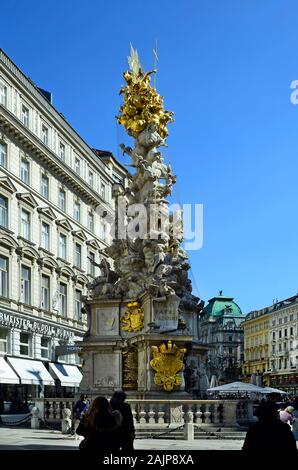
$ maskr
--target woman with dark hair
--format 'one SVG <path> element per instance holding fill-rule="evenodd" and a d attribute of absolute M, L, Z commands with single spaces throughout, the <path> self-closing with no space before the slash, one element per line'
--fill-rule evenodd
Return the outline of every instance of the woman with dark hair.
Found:
<path fill-rule="evenodd" d="M 117 432 L 122 421 L 122 417 L 120 411 L 113 411 L 108 401 L 105 397 L 96 397 L 93 401 L 86 415 L 82 419 L 76 431 L 77 435 L 82 435 L 85 439 L 81 442 L 79 448 L 84 451 L 96 451 L 97 453 L 101 453 L 120 450 L 119 449 L 118 439 L 116 439 Z"/>
<path fill-rule="evenodd" d="M 117 410 L 121 413 L 122 417 L 122 423 L 119 428 L 117 432 L 120 447 L 122 451 L 128 453 L 134 451 L 133 443 L 135 436 L 135 432 L 133 418 L 131 408 L 129 404 L 124 402 L 126 398 L 126 394 L 123 390 L 119 390 L 114 392 L 110 401 L 111 406 L 113 410 Z"/>

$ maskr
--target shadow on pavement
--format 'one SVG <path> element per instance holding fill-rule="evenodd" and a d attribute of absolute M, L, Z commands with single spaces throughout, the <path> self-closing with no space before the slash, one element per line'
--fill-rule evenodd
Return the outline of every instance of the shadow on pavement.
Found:
<path fill-rule="evenodd" d="M 59 437 L 60 436 L 56 437 L 47 437 L 35 436 L 31 436 L 25 439 L 31 440 L 35 439 L 42 440 L 63 440 L 74 441 L 74 439 L 62 437 L 63 436 Z"/>
<path fill-rule="evenodd" d="M 1 451 L 5 450 L 9 451 L 16 450 L 24 451 L 29 450 L 27 451 L 37 450 L 41 451 L 45 450 L 50 451 L 55 451 L 59 450 L 66 451 L 79 451 L 78 447 L 75 447 L 71 448 L 68 446 L 62 446 L 64 445 L 58 446 L 52 445 L 50 446 L 34 444 L 30 444 L 26 445 L 0 445 L 0 449 Z"/>

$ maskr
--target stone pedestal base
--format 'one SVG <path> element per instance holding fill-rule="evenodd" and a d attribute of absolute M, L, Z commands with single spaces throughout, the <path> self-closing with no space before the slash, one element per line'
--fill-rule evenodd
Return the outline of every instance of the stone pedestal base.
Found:
<path fill-rule="evenodd" d="M 178 320 L 178 299 L 175 295 L 169 299 L 157 301 L 147 294 L 133 304 L 138 304 L 138 311 L 129 310 L 129 304 L 133 302 L 131 298 L 125 301 L 115 300 L 93 300 L 86 303 L 89 319 L 89 330 L 80 346 L 83 358 L 83 377 L 80 387 L 79 394 L 84 393 L 91 399 L 99 395 L 111 396 L 116 389 L 123 389 L 133 398 L 187 399 L 190 395 L 185 390 L 184 370 L 183 357 L 187 348 L 192 342 L 192 336 L 177 328 Z M 153 347 L 158 353 L 162 344 L 171 354 L 171 348 L 178 353 L 171 356 L 175 364 L 173 371 L 171 361 L 162 365 L 161 371 L 153 368 L 150 363 L 153 358 Z M 167 389 L 164 383 L 164 377 L 176 377 L 176 382 Z M 157 372 L 162 379 L 163 383 L 159 385 Z M 129 318 L 134 318 L 129 330 Z M 160 328 L 152 329 L 153 324 Z M 139 309 L 142 313 L 138 319 Z M 171 331 L 165 330 L 171 326 Z M 165 355 L 165 359 L 170 356 Z"/>

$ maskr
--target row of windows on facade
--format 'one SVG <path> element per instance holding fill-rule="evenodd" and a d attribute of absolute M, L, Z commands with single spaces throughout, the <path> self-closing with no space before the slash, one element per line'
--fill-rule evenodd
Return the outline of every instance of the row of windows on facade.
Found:
<path fill-rule="evenodd" d="M 31 241 L 31 213 L 25 209 L 21 209 L 20 236 L 27 240 Z M 40 244 L 43 249 L 50 251 L 50 244 L 51 228 L 49 224 L 41 220 Z M 8 199 L 4 196 L 0 195 L 0 226 L 8 228 Z M 58 235 L 58 256 L 66 261 L 68 257 L 67 240 L 67 235 L 60 233 Z M 82 266 L 82 245 L 79 243 L 74 243 L 74 266 L 81 268 Z M 95 255 L 92 251 L 88 251 L 88 267 L 87 272 L 93 276 L 95 275 L 94 260 L 95 262 Z M 102 236 L 105 240 L 106 235 Z"/>
<path fill-rule="evenodd" d="M 295 368 L 297 363 L 297 356 L 296 359 L 292 358 L 287 359 L 289 358 L 279 359 L 278 361 L 272 360 L 271 363 L 271 369 L 274 370 L 278 365 L 278 369 L 282 369 Z M 250 360 L 258 360 L 262 357 L 254 355 L 256 356 L 250 356 Z M 265 366 L 263 369 L 263 372 L 265 372 L 266 368 Z"/>
<path fill-rule="evenodd" d="M 278 369 L 287 369 L 290 367 L 295 369 L 298 362 L 298 358 L 297 355 L 295 359 L 294 357 L 280 359 L 276 360 L 271 360 L 270 365 L 270 366 L 268 364 L 268 369 L 271 366 L 272 369 L 275 369 L 278 365 Z M 253 352 L 255 353 L 251 353 L 247 356 L 249 360 L 254 361 L 263 360 L 267 360 L 269 356 L 261 356 L 261 352 Z M 266 367 L 264 367 L 263 372 L 265 372 Z"/>
<path fill-rule="evenodd" d="M 246 338 L 245 337 L 244 342 L 247 347 L 250 345 L 251 346 L 255 346 L 260 345 L 267 344 L 268 340 L 268 334 L 264 334 L 266 335 L 261 335 L 255 336 L 251 338 Z"/>
<path fill-rule="evenodd" d="M 277 325 L 285 324 L 292 321 L 298 320 L 298 313 L 295 314 L 291 314 L 288 316 L 282 317 L 277 320 L 277 319 L 272 320 L 271 323 L 272 327 L 274 327 Z M 269 321 L 266 321 L 266 322 L 259 324 L 245 327 L 245 334 L 261 331 L 269 327 Z"/>
<path fill-rule="evenodd" d="M 244 324 L 244 328 L 245 334 L 254 333 L 254 332 L 266 330 L 268 327 L 269 329 L 269 322 L 265 322 L 263 323 L 259 323 L 255 325 L 250 326 L 246 326 L 246 328 Z"/>
<path fill-rule="evenodd" d="M 274 354 L 277 352 L 282 352 L 293 351 L 297 349 L 296 344 L 296 342 L 292 341 L 288 342 L 290 343 L 279 343 L 278 346 L 274 344 L 271 346 L 271 353 Z M 250 347 L 247 345 L 245 345 L 245 349 L 247 354 L 254 354 L 254 352 L 248 352 L 250 351 L 246 349 Z M 264 345 L 261 344 L 259 347 L 259 352 L 264 350 Z"/>
<path fill-rule="evenodd" d="M 278 333 L 278 337 L 279 339 L 283 337 L 288 337 L 288 332 L 290 336 L 292 336 L 294 335 L 295 327 L 293 326 L 288 329 L 286 328 L 283 330 L 284 334 L 282 334 L 282 330 L 279 330 Z M 277 332 L 273 331 L 275 332 L 272 332 L 272 340 L 275 341 L 277 337 Z M 298 324 L 296 328 L 298 335 Z"/>
<path fill-rule="evenodd" d="M 270 378 L 270 384 L 272 387 L 281 388 L 281 385 L 282 386 L 284 390 L 290 393 L 295 395 L 297 388 L 296 374 L 290 375 L 286 374 L 282 374 L 278 376 L 273 376 L 273 374 Z"/>
<path fill-rule="evenodd" d="M 288 369 L 289 367 L 291 368 L 295 368 L 295 362 L 297 365 L 297 357 L 296 360 L 291 358 L 290 359 L 286 358 L 282 359 L 277 360 L 279 361 L 272 361 L 271 364 L 272 369 L 275 369 L 278 363 L 278 369 L 283 369 L 281 368 Z"/>
<path fill-rule="evenodd" d="M 21 108 L 21 112 L 20 119 L 23 125 L 27 128 L 29 128 L 30 120 L 30 109 L 26 105 L 22 104 Z M 43 123 L 42 123 L 41 127 L 40 136 L 41 141 L 48 147 L 50 148 L 50 128 Z M 59 140 L 59 146 L 58 155 L 60 159 L 64 162 L 66 162 L 67 144 L 60 139 Z M 7 107 L 7 88 L 4 84 L 0 83 L 0 102 L 3 106 Z M 74 162 L 74 171 L 82 178 L 82 162 L 80 158 L 76 156 Z M 88 176 L 88 183 L 90 187 L 94 189 L 95 183 L 95 173 L 89 169 Z M 100 190 L 100 196 L 106 201 L 106 185 L 101 181 Z M 5 153 L 2 158 L 4 159 L 6 158 Z"/>
<path fill-rule="evenodd" d="M 32 341 L 31 343 L 32 338 L 30 334 L 25 332 L 20 332 L 20 356 L 32 356 Z M 8 329 L 4 328 L 0 328 L 0 353 L 9 354 L 11 353 L 10 337 L 10 333 Z M 41 355 L 42 358 L 49 358 L 50 354 L 50 346 L 51 342 L 50 338 L 46 337 L 41 337 L 40 345 Z"/>
<path fill-rule="evenodd" d="M 291 326 L 290 328 L 285 328 L 284 330 L 280 330 L 278 331 L 278 335 L 277 337 L 277 332 L 273 331 L 272 334 L 272 341 L 276 341 L 278 339 L 287 338 L 287 339 L 295 335 L 295 329 L 298 335 L 298 324 L 295 328 L 295 326 Z M 252 346 L 260 344 L 267 343 L 268 338 L 267 333 L 263 339 L 263 335 L 257 336 L 255 336 L 251 338 L 245 338 L 245 343 L 248 347 L 250 345 Z"/>
<path fill-rule="evenodd" d="M 41 277 L 40 302 L 40 308 L 46 311 L 55 310 L 62 316 L 66 317 L 67 315 L 68 303 L 67 305 L 68 297 L 68 291 L 69 287 L 66 283 L 60 282 L 59 283 L 57 292 L 51 298 L 51 284 L 49 276 L 42 274 Z M 31 306 L 32 291 L 31 272 L 31 268 L 25 265 L 21 265 L 20 283 L 21 287 L 21 301 L 25 304 Z M 0 256 L 0 297 L 5 298 L 9 298 L 9 259 L 3 256 Z M 82 291 L 78 289 L 74 289 L 74 320 L 81 320 L 82 299 Z"/>
<path fill-rule="evenodd" d="M 228 341 L 229 342 L 238 342 L 238 338 L 237 337 L 233 338 L 233 335 L 223 335 L 222 339 L 217 336 L 214 338 L 214 342 L 219 343 L 223 343 Z M 204 336 L 206 337 L 202 337 L 202 341 L 207 343 L 208 341 L 209 343 L 208 336 Z"/>
<path fill-rule="evenodd" d="M 26 184 L 30 185 L 30 170 L 29 172 L 30 165 L 26 158 L 21 157 L 20 166 L 20 179 Z M 41 195 L 47 199 L 50 199 L 49 190 L 49 178 L 46 174 L 42 174 L 40 184 L 40 191 Z M 66 191 L 60 188 L 58 194 L 57 206 L 63 211 L 66 212 Z M 73 208 L 73 217 L 77 222 L 81 223 L 81 203 L 75 200 Z M 6 167 L 7 145 L 0 142 L 0 166 Z M 89 211 L 88 214 L 88 220 L 87 225 L 89 230 L 94 233 L 95 229 L 94 218 L 94 214 Z M 103 232 L 105 229 L 105 224 L 102 224 Z"/>
<path fill-rule="evenodd" d="M 295 347 L 295 342 L 291 341 L 289 342 L 291 343 L 279 343 L 278 346 L 274 344 L 272 345 L 271 350 L 273 354 L 278 350 L 278 352 L 287 351 L 289 350 L 292 351 L 298 348 Z"/>
<path fill-rule="evenodd" d="M 294 321 L 295 317 L 294 318 L 294 314 L 290 314 L 288 318 L 288 316 L 282 317 L 278 319 L 278 323 L 277 322 L 277 320 L 272 320 L 272 327 L 276 326 L 277 324 L 279 325 L 281 325 L 283 323 L 287 323 L 289 321 Z M 296 315 L 296 319 L 298 319 L 298 312 Z"/>
<path fill-rule="evenodd" d="M 19 355 L 25 357 L 33 357 L 33 349 L 32 338 L 31 334 L 24 332 L 20 332 L 19 343 Z M 10 330 L 0 327 L 0 354 L 11 354 L 11 343 Z M 40 337 L 40 357 L 44 359 L 52 359 L 53 341 L 48 337 Z M 60 356 L 60 361 L 69 362 L 69 356 Z M 80 364 L 80 359 L 76 353 L 75 355 L 75 363 Z"/>

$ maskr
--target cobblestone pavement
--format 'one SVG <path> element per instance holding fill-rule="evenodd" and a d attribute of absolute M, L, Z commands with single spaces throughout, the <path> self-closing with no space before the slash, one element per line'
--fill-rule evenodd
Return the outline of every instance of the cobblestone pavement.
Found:
<path fill-rule="evenodd" d="M 77 440 L 72 436 L 63 435 L 60 431 L 52 430 L 34 430 L 23 428 L 0 427 L 0 450 L 74 450 L 78 449 L 79 444 L 81 437 Z M 135 439 L 135 449 L 154 450 L 238 450 L 242 448 L 243 440 L 200 439 L 192 442 L 183 440 L 153 439 Z"/>

